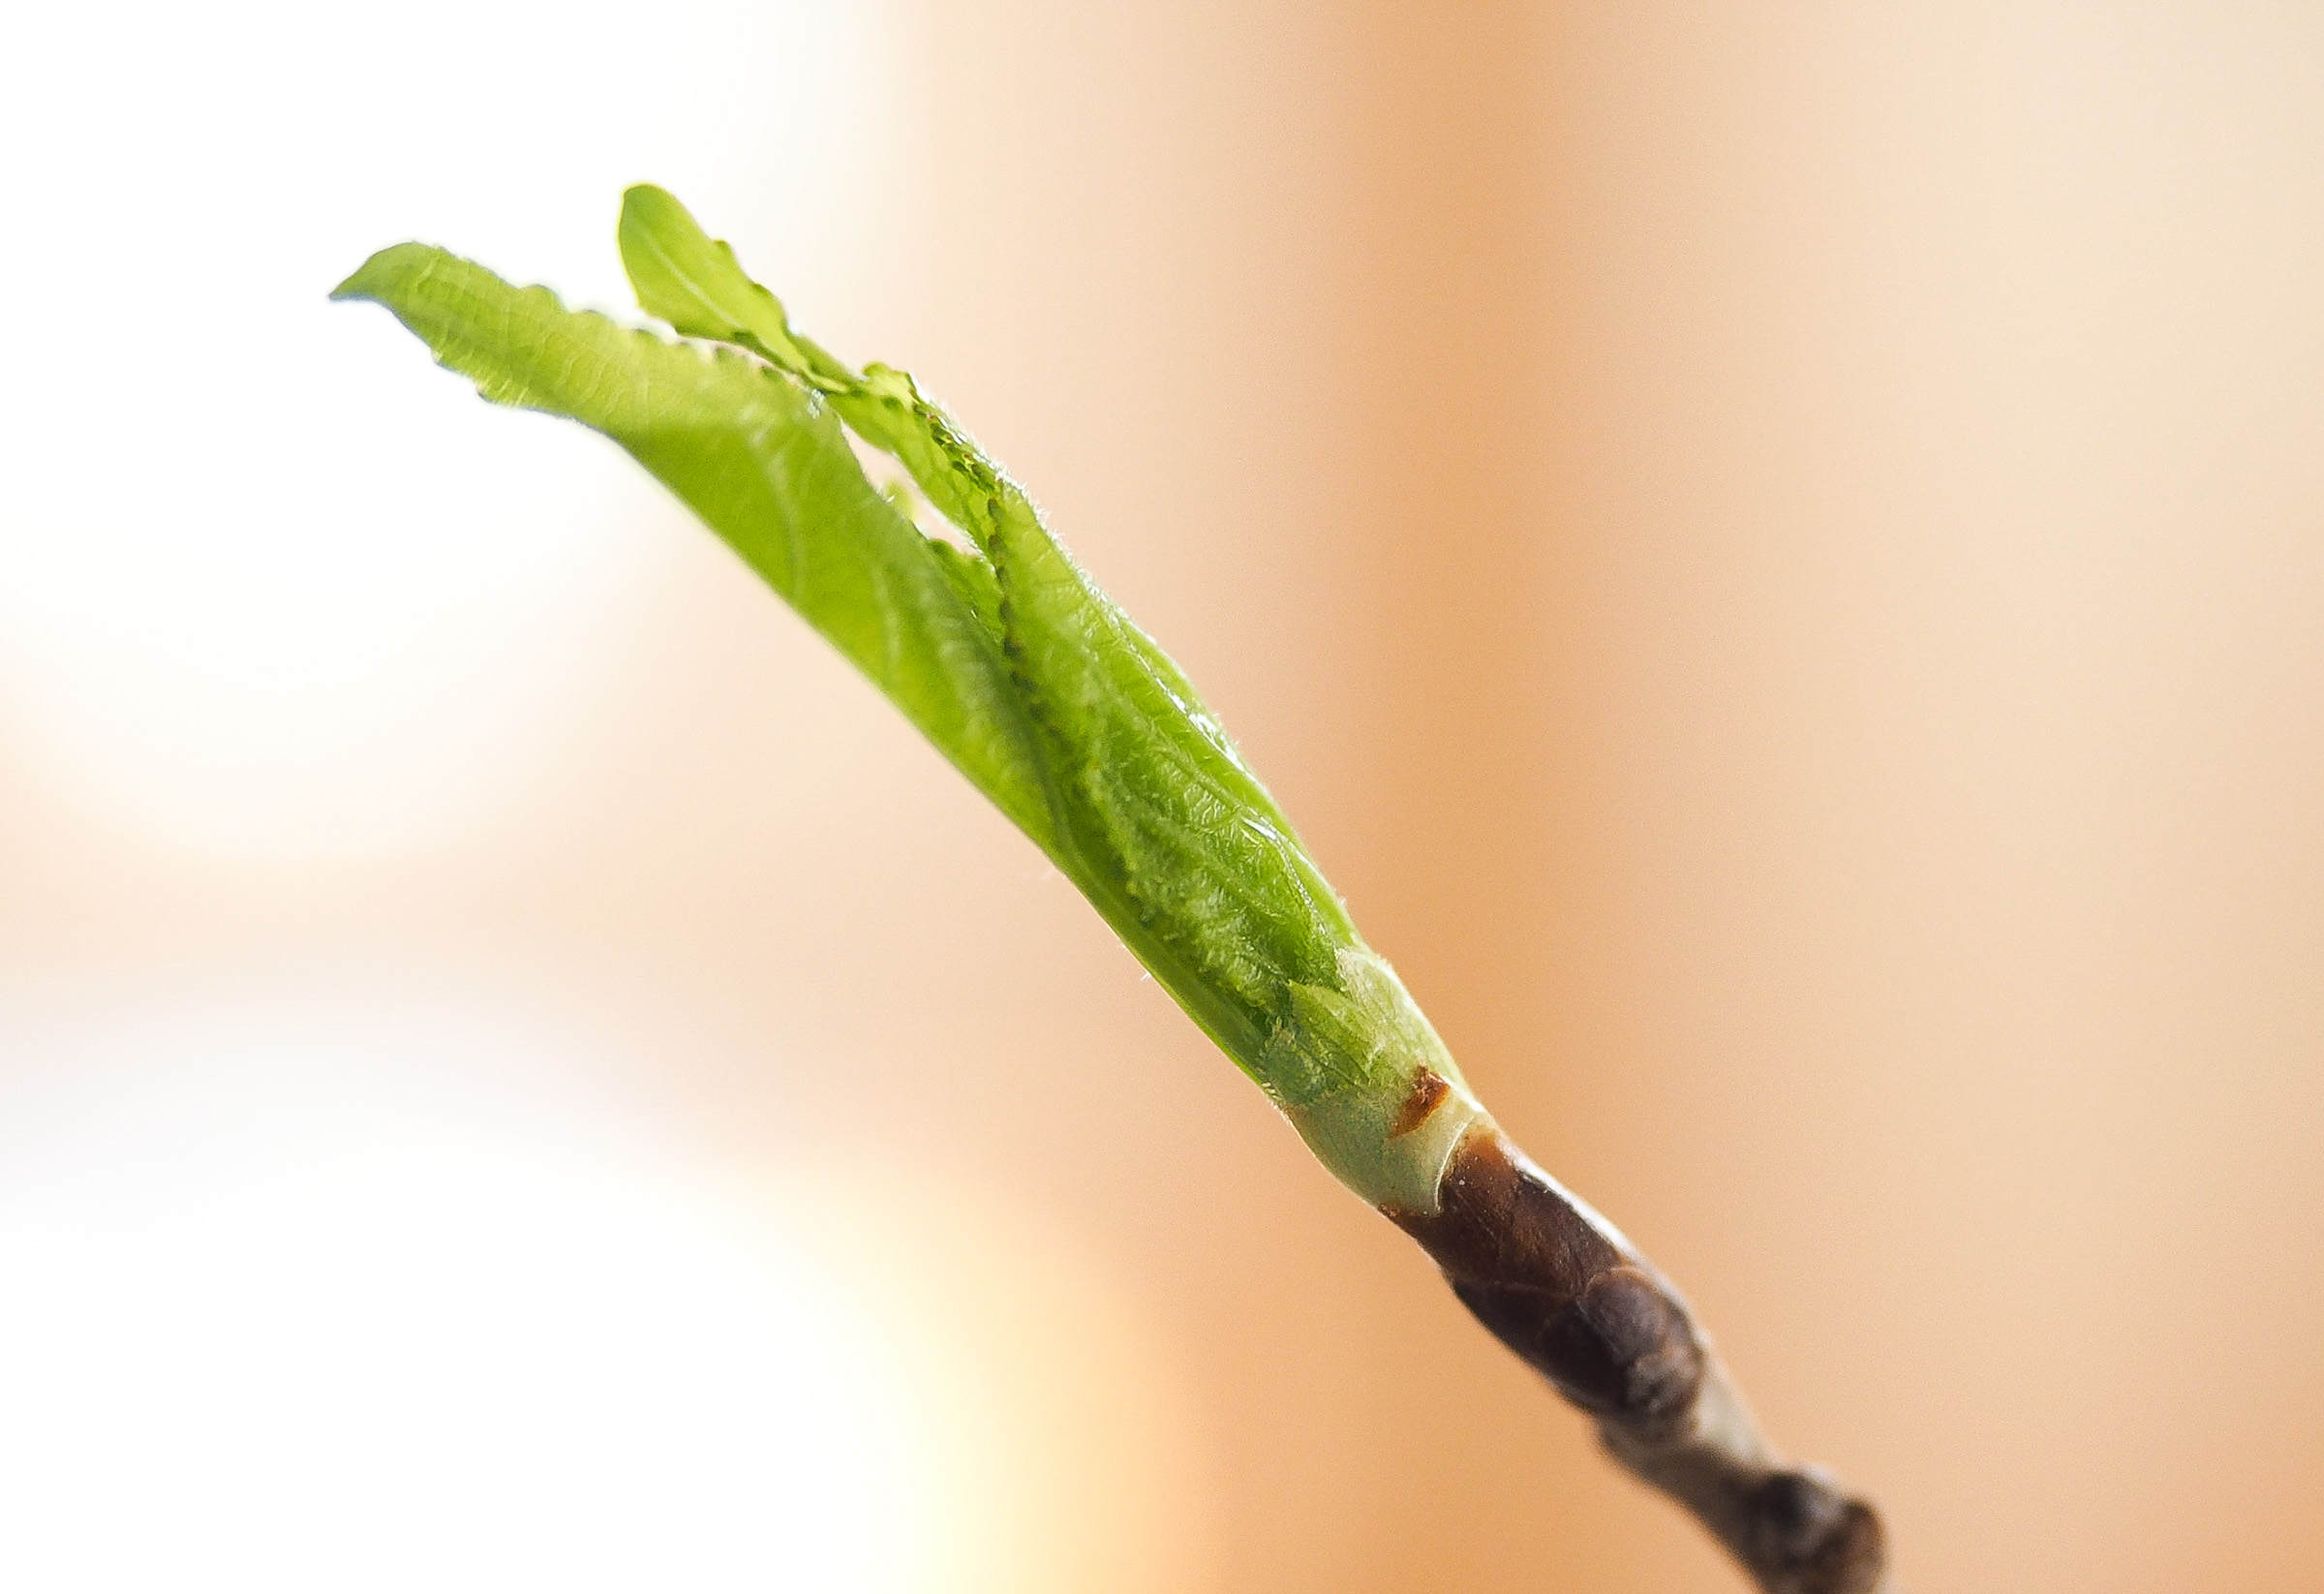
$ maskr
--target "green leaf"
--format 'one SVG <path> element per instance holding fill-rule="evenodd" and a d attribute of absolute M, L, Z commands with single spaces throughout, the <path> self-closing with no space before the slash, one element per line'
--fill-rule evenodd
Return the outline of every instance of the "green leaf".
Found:
<path fill-rule="evenodd" d="M 1366 947 L 1282 812 L 1181 672 L 1057 544 L 1026 493 L 903 372 L 873 363 L 858 373 L 793 329 L 781 305 L 666 192 L 642 186 L 626 194 L 618 238 L 643 308 L 715 352 L 566 311 L 544 289 L 516 290 L 475 264 L 413 244 L 382 252 L 337 292 L 384 304 L 489 399 L 572 416 L 611 436 L 671 488 L 904 710 L 933 742 L 1047 851 L 1190 1016 L 1281 1104 L 1322 1161 L 1367 1201 L 1413 1212 L 1434 1210 L 1438 1178 L 1459 1135 L 1484 1119 L 1445 1050 L 1391 969 Z M 848 435 L 892 456 L 974 551 L 924 535 L 906 489 L 873 486 Z M 1437 1110 L 1421 1132 L 1402 1126 L 1404 1102 L 1423 1083 Z"/>
<path fill-rule="evenodd" d="M 941 514 L 984 545 L 988 539 L 987 507 L 1001 474 L 942 412 L 923 398 L 907 374 L 875 364 L 860 375 L 792 329 L 782 305 L 771 291 L 746 274 L 729 244 L 710 237 L 677 199 L 654 185 L 637 185 L 625 192 L 617 234 L 624 264 L 644 310 L 688 336 L 728 342 L 750 350 L 829 397 L 849 426 L 872 445 L 900 459 Z"/>
<path fill-rule="evenodd" d="M 1247 1048 L 1265 1049 L 1281 1027 L 1298 1022 L 1294 987 L 1339 985 L 1338 953 L 1361 943 L 1344 908 L 1307 858 L 1291 826 L 1181 673 L 1049 536 L 1022 494 L 1004 490 L 996 505 L 990 554 L 999 579 L 1006 646 L 1051 759 L 1063 843 L 1085 863 L 1085 888 L 1125 939 L 1167 980 L 1175 976 L 1203 994 L 1198 1016 L 1272 1088 L 1285 1088 Z"/>
<path fill-rule="evenodd" d="M 874 364 L 861 376 L 794 331 L 779 299 L 747 275 L 728 244 L 711 238 L 671 195 L 643 185 L 626 193 L 618 238 L 641 306 L 690 335 L 735 341 L 825 394 L 857 434 L 899 459 L 935 506 L 973 538 L 997 576 L 998 617 L 1019 688 L 1042 734 L 1062 847 L 1075 859 L 1069 871 L 1116 929 L 1221 1045 L 1256 1074 L 1278 1027 L 1299 1021 L 1294 986 L 1338 987 L 1337 952 L 1359 943 L 1354 928 L 1277 808 L 1182 674 L 1106 597 L 1051 536 L 1026 495 L 902 372 Z"/>
<path fill-rule="evenodd" d="M 929 539 L 868 481 L 828 404 L 748 355 L 680 344 L 564 307 L 545 288 L 516 289 L 481 266 L 426 246 L 406 243 L 377 254 L 334 292 L 334 298 L 378 301 L 432 348 L 441 363 L 471 378 L 489 401 L 573 417 L 612 438 L 682 499 L 867 676 L 1010 818 L 1053 853 L 1055 840 L 1033 733 L 990 624 L 966 599 Z"/>
<path fill-rule="evenodd" d="M 771 291 L 746 276 L 728 243 L 710 238 L 674 196 L 653 185 L 635 185 L 625 193 L 617 236 L 624 264 L 642 308 L 686 336 L 732 343 L 749 348 L 778 366 L 821 387 L 844 386 L 861 380 L 814 345 L 792 335 L 783 307 Z"/>

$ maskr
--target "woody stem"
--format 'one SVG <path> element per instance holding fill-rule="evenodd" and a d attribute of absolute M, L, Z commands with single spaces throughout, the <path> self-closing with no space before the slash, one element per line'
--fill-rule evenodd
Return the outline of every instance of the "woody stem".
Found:
<path fill-rule="evenodd" d="M 1570 1401 L 1595 1418 L 1605 1449 L 1625 1467 L 1691 1512 L 1744 1566 L 1767 1594 L 1877 1594 L 1885 1587 L 1883 1529 L 1870 1503 L 1848 1494 L 1821 1469 L 1786 1464 L 1769 1445 L 1682 1298 L 1619 1233 L 1543 1172 L 1488 1121 L 1470 1130 L 1456 1147 L 1440 1186 L 1436 1212 L 1386 1211 L 1436 1260 L 1459 1299 L 1506 1346 L 1542 1374 Z"/>

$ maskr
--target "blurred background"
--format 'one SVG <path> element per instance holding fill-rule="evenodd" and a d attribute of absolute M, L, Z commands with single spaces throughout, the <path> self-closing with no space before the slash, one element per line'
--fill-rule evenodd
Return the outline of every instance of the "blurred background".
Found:
<path fill-rule="evenodd" d="M 656 10 L 420 0 L 384 14 L 239 1 L 43 9 L 11 17 L 0 64 L 11 327 L 0 504 L 0 1584 L 19 1590 L 762 1589 L 880 1594 L 1737 1588 L 1736 1576 L 1456 1308 L 1414 1248 L 1335 1187 L 1037 857 L 727 555 L 594 437 L 481 405 L 378 311 L 322 298 L 374 247 L 417 235 L 593 304 L 626 304 L 610 230 L 624 183 L 671 186 L 840 353 L 912 366 L 1044 500 L 1064 536 L 1201 683 L 1509 1128 L 1682 1282 L 1779 1439 L 1881 1501 L 1909 1588 L 2027 1590 L 2323 1589 L 2324 1165 L 2324 11 L 2239 2 L 1439 6 L 689 1 Z"/>

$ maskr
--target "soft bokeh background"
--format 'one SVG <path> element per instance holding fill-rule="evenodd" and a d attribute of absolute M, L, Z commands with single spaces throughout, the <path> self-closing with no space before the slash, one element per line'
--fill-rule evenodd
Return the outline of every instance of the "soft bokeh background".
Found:
<path fill-rule="evenodd" d="M 1463 1317 L 1403 1240 L 1338 1191 L 1025 846 L 739 567 L 593 438 L 482 407 L 375 310 L 321 302 L 371 247 L 417 234 L 610 305 L 618 188 L 648 176 L 679 190 L 838 351 L 913 365 L 1039 493 L 1085 559 L 1191 667 L 1510 1128 L 1684 1283 L 1779 1436 L 1884 1503 L 1909 1587 L 2045 1590 L 2324 1589 L 2324 11 L 2243 3 L 1529 7 L 720 3 L 631 9 L 425 0 L 388 14 L 239 2 L 15 15 L 0 59 L 11 330 L 0 517 L 0 1583 L 12 1589 L 790 1589 L 870 1594 L 1734 1588 L 1728 1569 Z"/>

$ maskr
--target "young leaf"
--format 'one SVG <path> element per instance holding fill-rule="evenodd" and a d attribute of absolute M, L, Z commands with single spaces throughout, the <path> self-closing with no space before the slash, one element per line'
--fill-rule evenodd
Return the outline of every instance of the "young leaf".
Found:
<path fill-rule="evenodd" d="M 576 418 L 616 441 L 685 502 L 887 695 L 984 793 L 1047 851 L 1056 849 L 1032 730 L 995 638 L 928 538 L 870 484 L 827 403 L 747 355 L 667 342 L 594 314 L 569 312 L 544 288 L 517 290 L 482 267 L 424 245 L 402 244 L 376 254 L 332 295 L 382 303 L 491 401 Z"/>
<path fill-rule="evenodd" d="M 688 335 L 731 341 L 755 352 L 829 400 L 860 437 L 896 456 L 937 507 L 974 540 L 997 578 L 997 616 L 1021 694 L 1041 734 L 1060 848 L 1073 856 L 1069 872 L 1122 937 L 1221 1046 L 1290 1104 L 1359 1086 L 1393 1093 L 1416 1060 L 1326 1046 L 1311 1034 L 1301 990 L 1339 991 L 1342 956 L 1361 951 L 1354 927 L 1276 806 L 1176 665 L 1086 575 L 1050 535 L 1027 496 L 903 373 L 876 365 L 861 376 L 793 330 L 780 300 L 745 273 L 729 245 L 710 238 L 673 196 L 646 185 L 626 194 L 618 238 L 641 306 Z"/>
<path fill-rule="evenodd" d="M 781 306 L 665 192 L 642 187 L 626 196 L 619 241 L 644 306 L 687 336 L 731 346 L 716 353 L 563 309 L 545 290 L 516 290 L 474 264 L 413 244 L 382 252 L 339 291 L 382 303 L 492 400 L 561 413 L 608 433 L 684 499 L 876 683 L 1048 852 L 1191 1017 L 1277 1100 L 1329 1167 L 1369 1203 L 1428 1211 L 1454 1142 L 1483 1117 L 1451 1059 L 1386 964 L 1368 951 L 1286 819 L 1181 673 L 1052 537 L 1026 494 L 902 372 L 874 364 L 859 374 L 792 329 Z M 973 553 L 932 539 L 868 479 L 841 428 L 894 456 L 939 511 L 974 541 Z M 1423 1077 L 1444 1104 L 1419 1132 L 1391 1132 Z"/>

